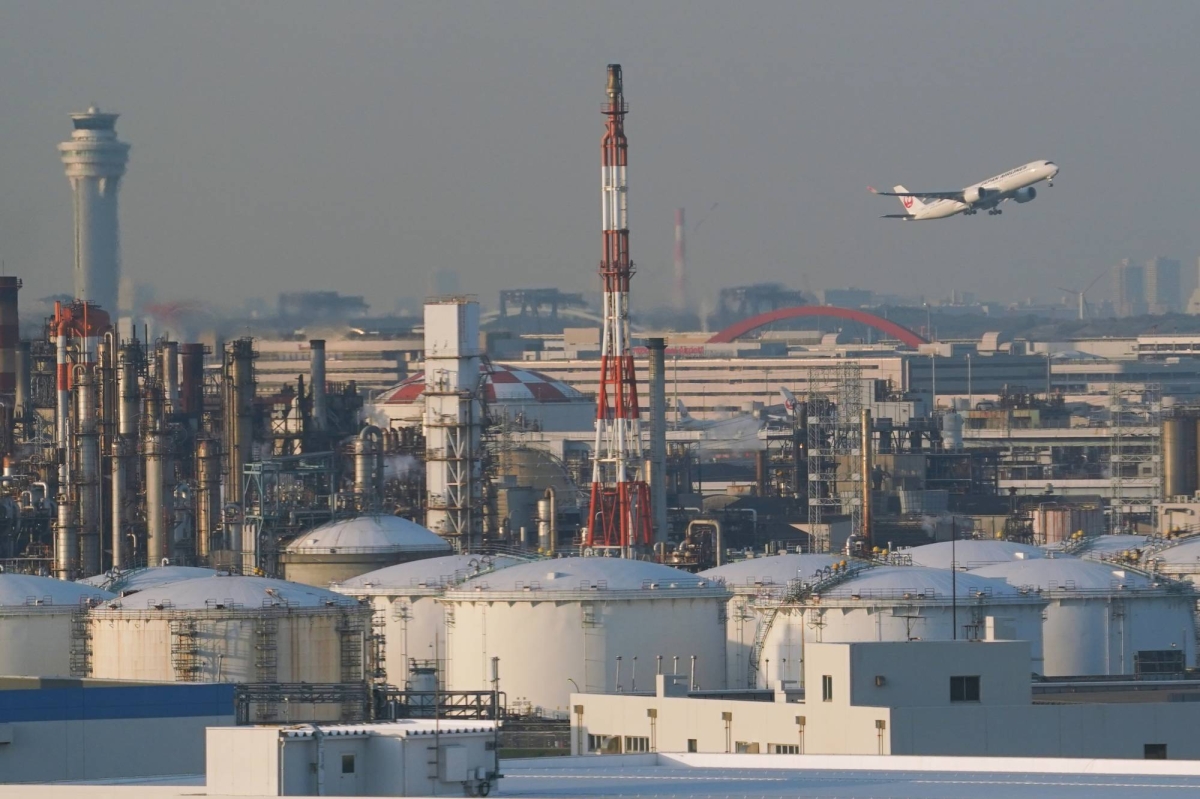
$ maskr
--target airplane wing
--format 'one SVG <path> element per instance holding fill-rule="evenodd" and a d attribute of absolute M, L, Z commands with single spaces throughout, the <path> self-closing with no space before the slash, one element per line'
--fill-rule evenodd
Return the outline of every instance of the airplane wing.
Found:
<path fill-rule="evenodd" d="M 876 190 L 872 187 L 868 187 L 868 191 L 879 196 L 914 197 L 920 199 L 939 200 L 944 199 L 955 200 L 961 202 L 964 200 L 964 190 L 923 192 L 916 191 L 894 192 L 888 192 Z"/>
<path fill-rule="evenodd" d="M 911 214 L 891 214 L 887 215 L 883 215 L 879 218 L 886 218 L 909 219 L 913 219 L 916 217 Z"/>

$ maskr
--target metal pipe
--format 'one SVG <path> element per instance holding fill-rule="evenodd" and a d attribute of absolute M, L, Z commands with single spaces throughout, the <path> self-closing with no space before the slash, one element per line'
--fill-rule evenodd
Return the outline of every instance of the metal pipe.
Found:
<path fill-rule="evenodd" d="M 124 555 L 125 510 L 129 467 L 132 457 L 132 441 L 118 435 L 113 441 L 111 465 L 112 471 L 112 497 L 111 506 L 112 522 L 111 526 L 112 568 L 118 571 L 127 567 Z"/>
<path fill-rule="evenodd" d="M 864 540 L 864 551 L 870 552 L 872 545 L 872 500 L 871 496 L 872 450 L 872 418 L 870 409 L 862 409 L 861 414 L 861 450 L 860 479 L 862 493 L 861 534 Z"/>
<path fill-rule="evenodd" d="M 313 429 L 317 431 L 325 431 L 327 422 L 326 377 L 326 354 L 325 341 L 321 339 L 314 339 L 309 341 L 311 358 L 310 365 L 310 384 L 312 396 L 312 404 L 311 409 Z"/>
<path fill-rule="evenodd" d="M 147 389 L 146 400 L 146 411 L 147 423 L 144 441 L 146 517 L 147 521 L 147 566 L 158 567 L 170 554 L 166 528 L 167 514 L 165 499 L 164 460 L 164 445 L 161 430 L 162 411 L 160 390 L 156 385 Z"/>
<path fill-rule="evenodd" d="M 101 572 L 100 516 L 99 442 L 95 416 L 96 404 L 95 377 L 91 368 L 81 366 L 76 369 L 74 385 L 75 409 L 77 428 L 76 438 L 78 457 L 78 472 L 76 482 L 76 498 L 79 506 L 78 517 L 81 558 L 80 564 L 82 576 L 87 577 Z"/>
<path fill-rule="evenodd" d="M 253 451 L 253 403 L 255 392 L 253 365 L 254 354 L 252 338 L 243 338 L 231 342 L 226 358 L 225 373 L 225 409 L 227 453 L 227 473 L 226 496 L 229 501 L 240 505 L 243 500 L 242 477 L 245 465 L 250 462 Z"/>
<path fill-rule="evenodd" d="M 666 542 L 668 537 L 666 477 L 666 405 L 665 372 L 665 338 L 650 338 L 647 342 L 649 350 L 648 376 L 649 388 L 650 438 L 649 478 L 651 506 L 654 531 L 654 542 Z"/>
<path fill-rule="evenodd" d="M 554 488 L 551 486 L 545 490 L 544 497 L 549 501 L 548 522 L 548 553 L 552 557 L 556 554 L 557 534 L 556 509 L 556 496 Z"/>

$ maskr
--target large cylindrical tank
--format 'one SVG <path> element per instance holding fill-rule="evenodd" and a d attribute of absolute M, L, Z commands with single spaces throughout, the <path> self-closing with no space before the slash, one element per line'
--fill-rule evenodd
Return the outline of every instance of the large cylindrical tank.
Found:
<path fill-rule="evenodd" d="M 1158 658 L 1163 652 L 1183 652 L 1186 667 L 1195 665 L 1194 590 L 1189 586 L 1168 580 L 1154 580 L 1142 574 L 1109 563 L 1073 558 L 1051 558 L 998 564 L 977 569 L 973 574 L 1001 579 L 1024 591 L 1035 592 L 1049 602 L 1044 615 L 1044 669 L 1038 673 L 1054 677 L 1135 674 L 1138 662 Z"/>
<path fill-rule="evenodd" d="M 985 637 L 990 624 L 996 638 L 1030 641 L 1032 671 L 1041 671 L 1042 645 L 1041 612 L 1046 603 L 1035 594 L 1023 593 L 1002 580 L 980 577 L 977 572 L 958 572 L 914 566 L 882 566 L 867 569 L 827 590 L 814 593 L 794 605 L 786 605 L 773 612 L 778 603 L 769 599 L 752 605 L 756 625 L 767 625 L 755 672 L 755 684 L 762 688 L 781 679 L 802 682 L 805 643 L 812 642 L 946 640 Z"/>
<path fill-rule="evenodd" d="M 815 582 L 831 574 L 833 565 L 843 560 L 842 555 L 824 554 L 790 554 L 752 558 L 727 564 L 701 572 L 700 576 L 723 582 L 731 592 L 726 614 L 726 663 L 728 686 L 733 687 L 746 687 L 750 681 L 749 664 L 757 629 L 758 616 L 752 609 L 756 602 L 778 601 L 783 599 L 790 583 L 797 580 Z"/>
<path fill-rule="evenodd" d="M 95 587 L 122 596 L 196 578 L 219 576 L 221 572 L 209 568 L 186 566 L 166 566 L 164 567 L 142 567 L 119 571 L 112 571 L 82 579 L 78 583 Z"/>
<path fill-rule="evenodd" d="M 1194 464 L 1189 462 L 1189 453 L 1193 447 L 1197 433 L 1195 419 L 1189 417 L 1175 416 L 1164 419 L 1162 423 L 1163 491 L 1164 499 L 1192 495 L 1196 490 Z"/>
<path fill-rule="evenodd" d="M 529 531 L 537 531 L 538 511 L 538 501 L 541 496 L 541 492 L 535 488 L 523 486 L 503 488 L 499 491 L 498 513 L 501 517 L 507 519 L 510 531 L 517 533 L 523 528 Z"/>
<path fill-rule="evenodd" d="M 395 565 L 356 576 L 330 586 L 332 591 L 348 596 L 368 599 L 375 611 L 377 624 L 381 623 L 384 639 L 382 666 L 387 684 L 402 687 L 409 678 L 410 662 L 432 663 L 439 680 L 444 673 L 446 646 L 445 614 L 439 600 L 446 590 L 470 578 L 521 563 L 518 559 L 505 556 L 485 556 L 468 554 L 429 558 Z"/>
<path fill-rule="evenodd" d="M 1077 532 L 1081 531 L 1085 537 L 1103 535 L 1105 527 L 1104 509 L 1098 507 L 1067 505 L 1054 505 L 1046 504 L 1039 507 L 1032 512 L 1032 526 L 1035 544 L 1046 545 L 1069 539 Z"/>
<path fill-rule="evenodd" d="M 962 415 L 953 410 L 942 416 L 942 428 L 944 445 L 946 449 L 955 451 L 963 449 L 963 433 L 964 421 Z"/>
<path fill-rule="evenodd" d="M 693 673 L 700 689 L 725 688 L 724 615 L 730 592 L 720 583 L 658 564 L 625 559 L 590 557 L 535 561 L 469 580 L 444 594 L 449 638 L 447 674 L 451 690 L 479 690 L 491 684 L 491 658 L 499 657 L 500 688 L 511 703 L 524 701 L 550 715 L 566 717 L 571 691 L 598 692 L 652 688 L 659 661 L 664 672 Z"/>
<path fill-rule="evenodd" d="M 76 653 L 75 664 L 82 668 L 85 639 L 73 637 L 73 618 L 85 612 L 90 603 L 114 599 L 113 594 L 92 586 L 43 577 L 0 572 L 0 673 L 7 676 L 70 677 L 74 674 L 72 652 Z"/>
<path fill-rule="evenodd" d="M 323 589 L 265 578 L 234 576 L 200 577 L 148 588 L 130 596 L 107 601 L 90 611 L 91 652 L 91 676 L 108 679 L 250 683 L 351 683 L 363 681 L 367 673 L 371 607 Z"/>
<path fill-rule="evenodd" d="M 334 521 L 301 534 L 286 547 L 279 557 L 286 579 L 311 585 L 324 586 L 394 564 L 449 554 L 453 549 L 447 541 L 415 522 L 391 515 L 375 514 Z"/>

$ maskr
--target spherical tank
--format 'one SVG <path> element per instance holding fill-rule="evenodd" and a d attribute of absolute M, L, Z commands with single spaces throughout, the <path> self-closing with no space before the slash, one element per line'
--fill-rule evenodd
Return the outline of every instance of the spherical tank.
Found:
<path fill-rule="evenodd" d="M 303 533 L 290 543 L 279 557 L 286 580 L 318 586 L 324 586 L 394 564 L 450 554 L 453 547 L 433 532 L 410 520 L 387 514 L 374 514 L 333 521 Z"/>
<path fill-rule="evenodd" d="M 1002 579 L 1024 591 L 1035 592 L 1048 602 L 1044 616 L 1044 675 L 1054 677 L 1133 674 L 1151 662 L 1159 663 L 1171 659 L 1170 652 L 1182 653 L 1184 664 L 1189 667 L 1195 664 L 1194 591 L 1190 586 L 1167 579 L 1155 578 L 1105 562 L 1070 558 L 1050 558 L 993 565 L 976 570 L 974 574 Z"/>
<path fill-rule="evenodd" d="M 112 599 L 114 595 L 95 587 L 43 577 L 0 572 L 0 674 L 11 676 L 72 677 L 72 622 L 77 614 L 85 613 L 90 604 Z"/>
<path fill-rule="evenodd" d="M 976 572 L 959 572 L 914 566 L 881 566 L 862 570 L 823 592 L 808 594 L 798 602 L 772 612 L 778 603 L 768 600 L 751 605 L 756 633 L 764 637 L 753 672 L 755 686 L 764 687 L 779 680 L 803 681 L 804 645 L 809 642 L 948 640 L 988 636 L 989 626 L 997 639 L 1030 641 L 1033 671 L 1040 671 L 1042 654 L 1041 612 L 1046 603 L 1034 594 L 1023 593 L 1002 580 L 982 577 Z"/>
<path fill-rule="evenodd" d="M 233 576 L 219 576 L 182 581 L 102 603 L 89 613 L 92 648 L 89 676 L 116 679 L 251 683 L 361 683 L 368 669 L 371 606 L 320 588 L 264 578 Z"/>
<path fill-rule="evenodd" d="M 726 638 L 727 679 L 729 687 L 746 687 L 749 683 L 748 664 L 755 638 L 758 616 L 751 609 L 755 603 L 782 599 L 790 582 L 798 579 L 814 582 L 828 575 L 834 564 L 842 560 L 842 556 L 826 554 L 789 554 L 753 558 L 723 565 L 700 573 L 704 577 L 723 582 L 732 593 L 727 605 Z"/>
<path fill-rule="evenodd" d="M 439 678 L 444 674 L 446 641 L 445 616 L 439 599 L 447 589 L 473 577 L 520 563 L 518 559 L 506 556 L 452 555 L 396 565 L 357 576 L 331 586 L 332 591 L 348 596 L 368 599 L 374 610 L 377 623 L 382 622 L 384 645 L 381 657 L 387 684 L 403 687 L 410 678 L 410 660 L 423 665 L 433 661 Z"/>
<path fill-rule="evenodd" d="M 726 687 L 724 633 L 728 589 L 713 580 L 649 562 L 612 558 L 590 557 L 545 560 L 509 567 L 494 575 L 478 576 L 444 593 L 448 638 L 447 669 L 450 690 L 486 689 L 491 683 L 491 658 L 499 657 L 499 688 L 506 693 L 510 705 L 527 703 L 547 714 L 567 717 L 570 693 L 645 690 L 653 688 L 656 671 L 694 675 L 693 684 L 704 690 Z"/>

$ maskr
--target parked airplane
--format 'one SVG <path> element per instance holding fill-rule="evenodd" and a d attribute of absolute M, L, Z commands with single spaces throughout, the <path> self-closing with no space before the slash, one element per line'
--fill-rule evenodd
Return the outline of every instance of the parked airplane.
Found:
<path fill-rule="evenodd" d="M 1058 165 L 1051 161 L 1034 161 L 957 191 L 913 192 L 900 185 L 895 186 L 893 192 L 881 192 L 869 187 L 870 192 L 883 196 L 894 196 L 899 198 L 905 210 L 904 214 L 888 214 L 880 218 L 894 218 L 910 221 L 938 219 L 960 214 L 973 216 L 981 209 L 987 210 L 989 215 L 999 215 L 1003 211 L 997 206 L 1009 198 L 1020 204 L 1033 200 L 1037 195 L 1034 184 L 1045 180 L 1050 187 L 1059 171 Z"/>

